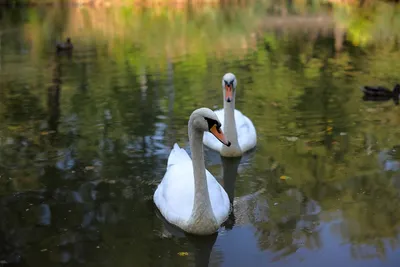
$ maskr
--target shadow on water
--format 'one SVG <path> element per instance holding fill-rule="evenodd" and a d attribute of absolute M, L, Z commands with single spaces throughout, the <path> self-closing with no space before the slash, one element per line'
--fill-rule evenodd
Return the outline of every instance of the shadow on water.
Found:
<path fill-rule="evenodd" d="M 72 51 L 58 51 L 54 57 L 53 62 L 50 63 L 53 69 L 52 72 L 52 85 L 48 87 L 47 97 L 48 113 L 49 114 L 48 119 L 48 133 L 51 134 L 51 137 L 55 137 L 58 132 L 58 126 L 60 122 L 60 100 L 61 96 L 62 74 L 62 63 L 60 57 L 66 55 L 70 61 L 72 57 Z M 54 142 L 54 139 L 49 141 Z"/>
<path fill-rule="evenodd" d="M 233 205 L 235 194 L 234 195 L 235 189 L 236 177 L 238 174 L 238 168 L 241 161 L 241 158 L 231 158 L 221 157 L 222 165 L 222 170 L 223 186 L 229 197 L 230 202 L 232 206 L 232 209 L 227 220 L 223 223 L 223 226 L 227 229 L 232 230 L 235 224 L 235 211 Z"/>
<path fill-rule="evenodd" d="M 224 164 L 224 162 L 223 158 L 225 158 L 220 155 L 220 153 L 207 147 L 208 146 L 204 146 L 206 165 L 209 166 L 219 166 Z M 246 152 L 243 156 L 237 159 L 239 159 L 237 171 L 240 173 L 244 171 L 246 168 L 250 168 L 251 166 L 252 161 L 254 158 L 257 152 L 257 147 L 254 148 Z M 186 148 L 187 150 L 190 148 Z M 187 152 L 190 153 L 190 151 Z M 229 159 L 228 157 L 227 160 Z"/>
<path fill-rule="evenodd" d="M 214 234 L 205 236 L 197 236 L 186 233 L 177 227 L 169 223 L 161 214 L 157 208 L 155 208 L 157 217 L 163 222 L 163 227 L 164 229 L 162 235 L 172 237 L 180 239 L 185 238 L 183 239 L 187 240 L 192 247 L 192 250 L 194 254 L 194 262 L 195 262 L 194 266 L 199 267 L 205 267 L 209 266 L 210 256 L 218 236 L 218 231 Z M 165 233 L 167 230 L 168 234 Z"/>

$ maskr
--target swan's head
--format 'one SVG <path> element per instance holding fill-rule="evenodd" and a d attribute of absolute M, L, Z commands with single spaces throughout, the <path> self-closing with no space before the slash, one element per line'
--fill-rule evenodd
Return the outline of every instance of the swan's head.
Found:
<path fill-rule="evenodd" d="M 227 73 L 223 76 L 222 81 L 222 85 L 224 93 L 224 97 L 225 101 L 230 102 L 232 102 L 234 98 L 237 82 L 235 75 L 232 73 Z"/>
<path fill-rule="evenodd" d="M 221 142 L 225 145 L 229 147 L 231 143 L 225 136 L 221 128 L 221 123 L 216 115 L 211 109 L 207 108 L 199 108 L 192 113 L 189 120 L 189 132 L 192 129 L 204 132 L 206 131 L 211 133 Z"/>

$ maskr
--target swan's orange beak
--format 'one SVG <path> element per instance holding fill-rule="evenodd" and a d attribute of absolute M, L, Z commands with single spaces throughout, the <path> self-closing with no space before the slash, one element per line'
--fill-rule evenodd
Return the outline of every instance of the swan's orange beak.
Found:
<path fill-rule="evenodd" d="M 227 140 L 224 134 L 220 128 L 217 128 L 217 125 L 215 124 L 210 128 L 210 132 L 221 142 L 225 145 L 229 147 L 231 144 L 231 142 Z"/>
<path fill-rule="evenodd" d="M 233 98 L 232 95 L 232 85 L 226 84 L 225 87 L 225 99 L 227 102 L 231 102 Z"/>

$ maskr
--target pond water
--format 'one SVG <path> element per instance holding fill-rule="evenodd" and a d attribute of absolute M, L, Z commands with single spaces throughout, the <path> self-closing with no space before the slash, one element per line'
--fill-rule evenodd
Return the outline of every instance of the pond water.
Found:
<path fill-rule="evenodd" d="M 194 6 L 139 8 L 80 8 L 76 7 L 9 9 L 0 12 L 0 266 L 113 266 L 313 266 L 397 266 L 400 262 L 399 246 L 400 204 L 400 162 L 396 150 L 400 136 L 399 109 L 393 102 L 364 102 L 359 88 L 363 85 L 382 85 L 392 88 L 399 78 L 400 60 L 400 7 L 382 2 L 374 2 L 362 7 L 322 4 L 317 1 L 291 1 L 284 5 L 265 1 L 234 6 Z M 258 148 L 240 160 L 221 159 L 218 153 L 206 149 L 206 167 L 225 188 L 233 201 L 233 213 L 216 234 L 208 237 L 187 236 L 163 221 L 152 200 L 155 189 L 165 173 L 168 155 L 175 142 L 188 150 L 187 122 L 192 110 L 203 106 L 215 109 L 222 107 L 221 77 L 227 72 L 233 72 L 238 80 L 236 107 L 252 120 L 257 130 Z M 54 43 L 70 36 L 75 47 L 71 54 L 55 54 Z"/>

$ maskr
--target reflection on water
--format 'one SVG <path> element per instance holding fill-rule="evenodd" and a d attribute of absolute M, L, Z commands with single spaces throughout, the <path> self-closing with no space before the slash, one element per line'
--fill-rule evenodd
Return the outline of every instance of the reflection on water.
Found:
<path fill-rule="evenodd" d="M 191 246 L 187 248 L 194 254 L 194 259 L 192 265 L 197 267 L 208 266 L 210 258 L 211 253 L 218 236 L 218 233 L 206 236 L 197 236 L 185 233 L 181 230 L 173 225 L 167 222 L 161 214 L 157 208 L 156 213 L 157 217 L 163 222 L 163 229 L 160 235 L 160 238 L 166 238 L 170 239 L 173 238 L 182 239 L 186 239 Z M 190 254 L 186 251 L 182 251 L 177 254 L 182 256 Z"/>
<path fill-rule="evenodd" d="M 99 8 L 49 8 L 0 10 L 0 264 L 11 263 L 21 266 L 95 265 L 114 266 L 309 266 L 317 263 L 326 266 L 397 266 L 399 261 L 400 181 L 397 148 L 400 135 L 398 109 L 392 102 L 364 102 L 359 89 L 361 85 L 380 85 L 389 87 L 397 83 L 400 58 L 398 43 L 400 6 L 378 1 L 358 7 L 325 1 L 265 1 L 226 7 L 188 6 L 181 9 Z M 229 70 L 238 78 L 237 107 L 253 121 L 258 133 L 258 149 L 240 159 L 221 159 L 218 154 L 206 149 L 207 168 L 224 185 L 232 203 L 233 212 L 217 234 L 203 238 L 186 235 L 165 222 L 158 214 L 152 199 L 155 188 L 164 175 L 168 155 L 173 143 L 188 147 L 187 118 L 196 107 L 205 106 L 215 109 L 222 107 L 221 76 Z M 73 53 L 55 54 L 55 42 L 64 40 L 69 35 L 74 45 Z"/>

